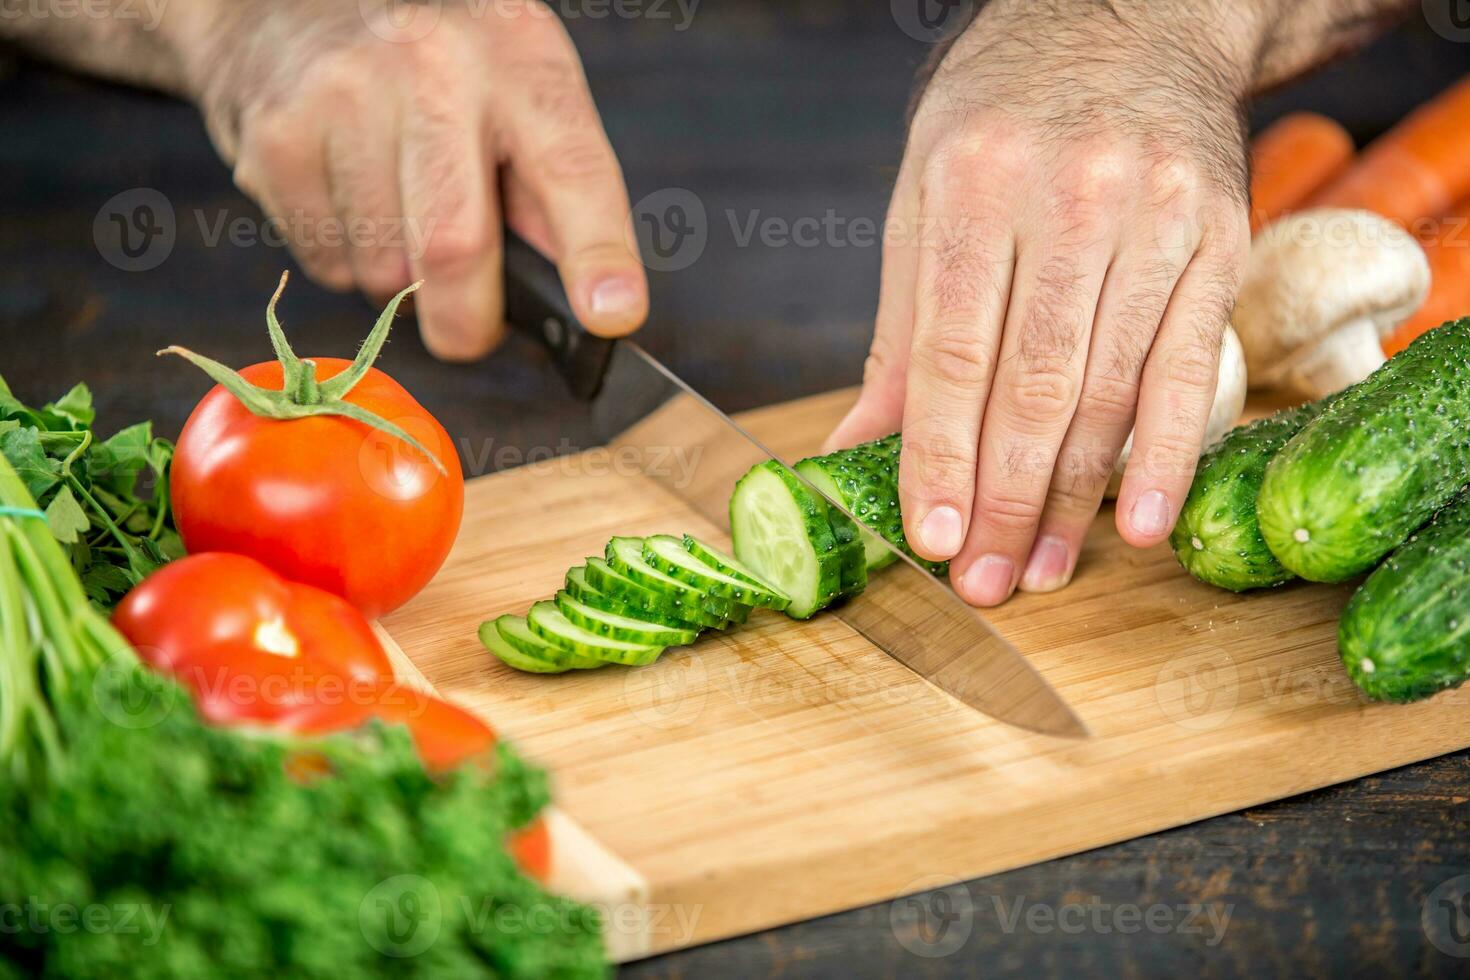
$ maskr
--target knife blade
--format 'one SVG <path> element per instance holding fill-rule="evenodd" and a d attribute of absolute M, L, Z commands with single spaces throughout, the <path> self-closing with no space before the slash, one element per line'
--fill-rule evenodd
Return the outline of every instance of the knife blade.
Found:
<path fill-rule="evenodd" d="M 754 464 L 778 457 L 631 339 L 612 341 L 586 333 L 573 315 L 554 266 L 530 245 L 506 230 L 506 320 L 545 344 L 575 397 L 588 402 L 594 429 L 609 449 L 702 516 L 728 533 L 728 499 L 735 482 Z M 869 580 L 867 590 L 830 611 L 899 663 L 965 704 L 1005 723 L 1045 734 L 1067 737 L 1089 737 L 1088 728 L 1048 683 L 1007 640 L 948 588 L 905 554 L 884 542 L 899 560 Z M 842 502 L 827 498 L 828 503 L 856 521 Z M 792 470 L 811 492 L 826 496 Z"/>

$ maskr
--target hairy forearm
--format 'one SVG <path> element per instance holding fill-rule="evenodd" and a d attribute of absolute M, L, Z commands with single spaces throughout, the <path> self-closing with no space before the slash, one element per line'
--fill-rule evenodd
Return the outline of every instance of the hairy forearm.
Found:
<path fill-rule="evenodd" d="M 191 38 L 201 31 L 204 23 L 213 16 L 214 0 L 0 0 L 0 38 L 72 69 L 134 84 L 157 88 L 177 94 L 188 94 L 187 57 Z"/>
<path fill-rule="evenodd" d="M 1243 97 L 1277 86 L 1335 57 L 1366 44 L 1416 6 L 1415 0 L 983 0 L 972 7 L 968 24 L 951 31 L 946 40 L 936 45 L 921 69 L 914 103 L 957 42 L 974 31 L 1027 29 L 1045 33 L 1076 28 L 1098 53 L 1107 51 L 1110 35 L 1149 35 L 1162 47 L 1196 47 L 1202 70 L 1225 70 L 1243 82 Z"/>

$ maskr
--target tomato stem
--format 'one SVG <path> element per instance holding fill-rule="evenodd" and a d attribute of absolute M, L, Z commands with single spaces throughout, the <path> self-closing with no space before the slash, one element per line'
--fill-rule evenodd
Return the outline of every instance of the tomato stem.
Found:
<path fill-rule="evenodd" d="M 316 377 L 316 362 L 297 356 L 287 340 L 275 312 L 276 305 L 287 281 L 285 272 L 267 307 L 266 316 L 269 336 L 283 371 L 282 390 L 268 389 L 248 382 L 238 372 L 219 362 L 179 346 L 171 346 L 158 352 L 159 356 L 171 354 L 183 357 L 236 397 L 247 410 L 260 417 L 285 420 L 321 415 L 337 415 L 358 421 L 406 443 L 425 455 L 443 476 L 448 474 L 446 468 L 435 454 L 399 426 L 356 404 L 345 400 L 348 393 L 361 381 L 378 357 L 391 329 L 393 319 L 403 299 L 422 285 L 422 281 L 415 282 L 398 293 L 383 310 L 350 366 L 334 377 L 319 382 Z"/>

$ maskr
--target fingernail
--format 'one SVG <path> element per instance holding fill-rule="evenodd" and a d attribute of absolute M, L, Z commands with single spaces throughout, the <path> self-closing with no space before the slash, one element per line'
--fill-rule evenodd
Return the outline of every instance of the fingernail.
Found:
<path fill-rule="evenodd" d="M 1021 585 L 1023 591 L 1036 592 L 1048 592 L 1056 590 L 1066 584 L 1069 577 L 1069 555 L 1066 543 L 1054 535 L 1044 535 L 1036 541 L 1027 562 Z"/>
<path fill-rule="evenodd" d="M 961 591 L 965 599 L 972 604 L 986 606 L 995 605 L 1005 600 L 1010 594 L 1014 577 L 1014 564 L 1009 558 L 998 554 L 988 554 L 977 560 L 963 575 L 961 581 Z"/>
<path fill-rule="evenodd" d="M 1151 537 L 1163 534 L 1168 528 L 1170 509 L 1167 497 L 1160 491 L 1152 490 L 1144 493 L 1136 500 L 1130 514 L 1130 523 L 1138 534 Z"/>
<path fill-rule="evenodd" d="M 939 560 L 951 558 L 958 552 L 963 542 L 962 517 L 955 508 L 946 505 L 935 508 L 922 521 L 918 529 L 919 540 L 925 551 L 932 557 Z"/>
<path fill-rule="evenodd" d="M 624 316 L 633 312 L 638 302 L 638 290 L 636 284 L 625 276 L 616 276 L 604 279 L 594 286 L 590 295 L 590 310 L 595 316 L 602 317 Z"/>

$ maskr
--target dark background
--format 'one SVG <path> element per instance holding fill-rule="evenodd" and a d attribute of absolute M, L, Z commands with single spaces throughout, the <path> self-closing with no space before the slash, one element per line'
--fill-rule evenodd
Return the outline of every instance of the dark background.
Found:
<path fill-rule="evenodd" d="M 727 217 L 867 219 L 880 225 L 902 148 L 902 118 L 912 75 L 929 48 L 898 28 L 887 4 L 826 0 L 706 3 L 683 32 L 671 20 L 605 18 L 569 22 L 635 199 L 675 186 L 698 194 L 709 215 L 709 244 L 699 261 L 685 271 L 651 274 L 654 315 L 642 341 L 718 405 L 737 410 L 858 382 L 877 296 L 878 247 L 739 247 Z M 1089 972 L 1144 975 L 1281 973 L 1466 974 L 1470 961 L 1441 955 L 1426 940 L 1420 917 L 1427 896 L 1441 881 L 1470 872 L 1470 755 L 1462 753 L 1356 783 L 969 884 L 973 930 L 961 949 L 944 957 L 918 957 L 900 944 L 890 905 L 877 906 L 638 964 L 632 976 L 945 976 Z M 153 351 L 180 342 L 235 365 L 268 357 L 262 310 L 282 268 L 294 268 L 284 247 L 207 245 L 196 220 L 259 218 L 259 212 L 234 189 L 191 107 L 151 94 L 95 83 L 0 51 L 0 372 L 24 400 L 43 401 L 84 379 L 96 392 L 103 430 L 148 417 L 173 436 L 208 382 L 184 363 L 155 361 Z M 516 338 L 484 364 L 452 367 L 431 361 L 406 322 L 380 362 L 439 417 L 457 440 L 519 447 L 552 446 L 579 418 L 538 350 Z M 1293 108 L 1311 108 L 1336 117 L 1364 143 L 1470 68 L 1470 44 L 1446 40 L 1418 17 L 1366 50 L 1258 103 L 1251 118 L 1258 126 Z M 1202 935 L 1004 930 L 994 900 L 1004 903 L 1215 903 L 1233 908 L 1224 942 L 1208 947 Z M 175 210 L 178 237 L 166 261 L 148 272 L 120 272 L 94 244 L 93 219 L 112 196 L 139 187 L 161 190 Z M 283 321 L 303 354 L 349 354 L 376 313 L 359 297 L 329 294 L 297 275 L 282 304 Z"/>

